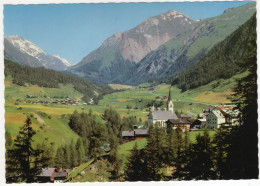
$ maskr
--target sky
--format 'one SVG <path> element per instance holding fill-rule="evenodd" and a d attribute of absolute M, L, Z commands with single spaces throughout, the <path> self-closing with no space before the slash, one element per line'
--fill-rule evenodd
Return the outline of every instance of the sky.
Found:
<path fill-rule="evenodd" d="M 227 8 L 236 7 L 248 3 L 247 1 L 232 1 L 230 2 L 208 2 L 154 3 L 133 3 L 79 4 L 58 4 L 36 5 L 4 5 L 4 35 L 19 35 L 37 45 L 50 55 L 58 55 L 68 60 L 70 63 L 75 64 L 81 61 L 81 59 L 101 45 L 105 39 L 116 33 L 128 30 L 136 26 L 150 17 L 158 15 L 171 10 L 175 10 L 184 13 L 194 20 L 217 16 L 223 13 Z"/>

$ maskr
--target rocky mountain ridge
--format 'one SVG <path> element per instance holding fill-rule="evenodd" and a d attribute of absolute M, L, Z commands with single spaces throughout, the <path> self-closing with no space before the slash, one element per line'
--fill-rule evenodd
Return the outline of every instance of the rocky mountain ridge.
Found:
<path fill-rule="evenodd" d="M 22 64 L 33 67 L 40 67 L 42 66 L 48 69 L 54 69 L 52 70 L 62 71 L 72 65 L 65 59 L 64 59 L 57 55 L 53 56 L 49 55 L 38 46 L 31 42 L 25 39 L 20 36 L 8 36 L 4 38 L 4 46 L 5 44 L 4 52 L 5 58 L 16 62 Z"/>

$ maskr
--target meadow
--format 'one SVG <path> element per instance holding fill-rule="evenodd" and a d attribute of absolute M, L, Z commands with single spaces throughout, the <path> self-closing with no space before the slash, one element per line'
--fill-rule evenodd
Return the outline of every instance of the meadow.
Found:
<path fill-rule="evenodd" d="M 65 85 L 60 84 L 60 88 L 50 88 L 40 87 L 33 85 L 20 86 L 13 84 L 11 78 L 8 76 L 5 80 L 5 129 L 10 132 L 13 139 L 18 133 L 19 128 L 24 124 L 26 117 L 32 115 L 33 128 L 37 131 L 37 135 L 35 137 L 35 144 L 44 141 L 55 144 L 55 148 L 73 139 L 75 141 L 78 137 L 78 135 L 71 131 L 68 125 L 69 114 L 71 114 L 76 110 L 79 112 L 87 112 L 91 109 L 96 115 L 101 116 L 105 109 L 112 107 L 122 116 L 120 117 L 132 116 L 136 117 L 138 121 L 144 122 L 148 119 L 149 107 L 146 105 L 155 101 L 162 104 L 161 108 L 165 108 L 170 85 L 166 84 L 161 84 L 154 87 L 154 90 L 139 88 L 146 86 L 151 86 L 151 84 L 147 83 L 136 86 L 130 86 L 114 84 L 109 85 L 116 90 L 121 90 L 107 95 L 102 98 L 96 106 L 91 104 L 85 105 L 38 104 L 27 103 L 29 99 L 30 101 L 39 100 L 48 101 L 57 99 L 62 100 L 68 97 L 72 99 L 79 100 L 83 95 L 75 90 L 72 85 Z M 194 119 L 202 110 L 202 109 L 222 103 L 228 103 L 231 101 L 227 99 L 232 92 L 232 88 L 235 83 L 235 79 L 245 76 L 248 73 L 244 73 L 226 80 L 213 82 L 207 85 L 195 89 L 182 92 L 176 87 L 171 87 L 171 95 L 174 103 L 175 111 L 179 113 L 183 113 L 192 114 Z M 33 95 L 34 98 L 28 98 L 28 95 Z M 102 124 L 103 120 L 98 116 L 99 120 Z M 34 117 L 34 114 L 38 114 L 38 118 Z M 20 110 L 16 109 L 19 107 L 23 108 Z M 43 120 L 44 124 L 38 121 Z M 44 113 L 41 115 L 37 113 Z M 81 104 L 84 102 L 80 101 Z"/>

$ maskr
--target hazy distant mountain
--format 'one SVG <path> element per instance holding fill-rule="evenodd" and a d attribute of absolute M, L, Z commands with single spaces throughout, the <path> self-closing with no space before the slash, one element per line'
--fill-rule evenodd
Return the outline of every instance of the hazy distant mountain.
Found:
<path fill-rule="evenodd" d="M 6 36 L 4 40 L 4 54 L 5 58 L 16 62 L 22 64 L 33 67 L 40 67 L 42 66 L 49 69 L 53 69 L 58 71 L 62 71 L 64 70 L 71 65 L 67 60 L 60 57 L 56 55 L 57 56 L 52 56 L 43 51 L 41 48 L 31 42 L 27 40 L 26 40 L 20 36 Z"/>
<path fill-rule="evenodd" d="M 231 8 L 226 10 L 222 15 L 200 21 L 193 24 L 183 32 L 154 51 L 150 53 L 139 63 L 137 68 L 131 77 L 127 81 L 128 84 L 136 84 L 150 80 L 156 80 L 160 78 L 171 77 L 176 74 L 185 69 L 195 64 L 207 54 L 209 50 L 213 47 L 218 43 L 223 40 L 240 26 L 244 23 L 255 13 L 256 9 L 256 3 L 248 3 L 248 4 L 235 8 Z"/>
<path fill-rule="evenodd" d="M 148 19 L 131 30 L 121 33 L 115 34 L 104 41 L 101 47 L 84 57 L 80 63 L 68 69 L 69 72 L 85 77 L 93 81 L 103 83 L 114 82 L 121 83 L 127 79 L 134 69 L 136 69 L 136 66 L 147 54 L 156 49 L 161 45 L 183 32 L 184 30 L 195 22 L 187 16 L 176 11 L 171 10 L 165 13 Z"/>

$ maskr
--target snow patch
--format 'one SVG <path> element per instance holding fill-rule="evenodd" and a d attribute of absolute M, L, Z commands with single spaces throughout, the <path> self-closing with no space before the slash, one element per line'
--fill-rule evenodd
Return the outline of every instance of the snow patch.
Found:
<path fill-rule="evenodd" d="M 17 48 L 21 51 L 30 55 L 38 59 L 38 55 L 40 54 L 47 55 L 47 53 L 46 53 L 40 48 L 36 45 L 27 40 L 26 40 L 23 38 L 19 36 L 10 36 L 6 37 L 7 40 Z"/>
<path fill-rule="evenodd" d="M 55 55 L 52 57 L 55 57 L 59 59 L 61 62 L 62 60 L 62 63 L 69 67 L 70 66 L 72 66 L 66 59 L 59 56 L 59 55 Z"/>
<path fill-rule="evenodd" d="M 144 37 L 149 38 L 151 38 L 151 35 L 148 34 L 144 34 Z"/>

